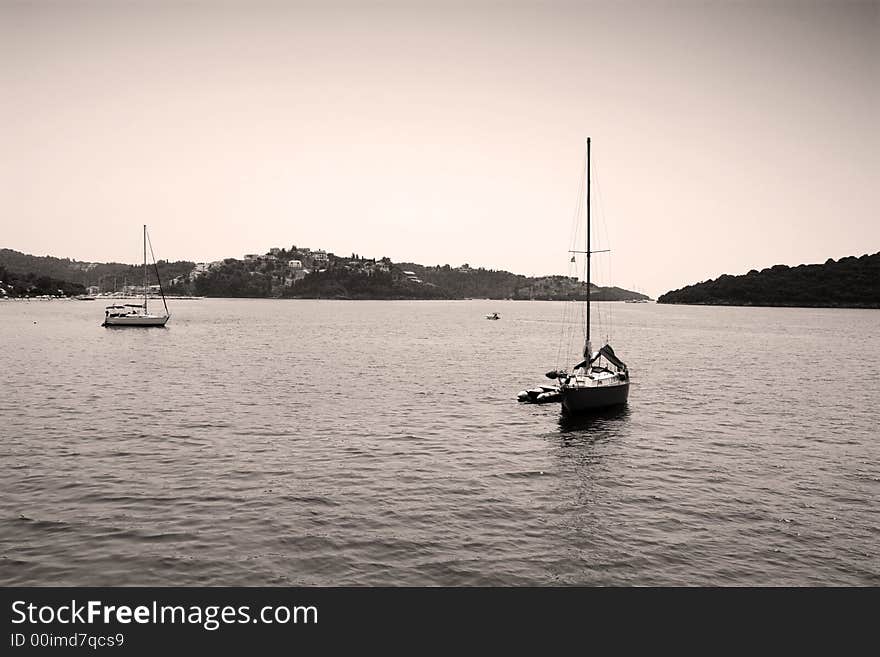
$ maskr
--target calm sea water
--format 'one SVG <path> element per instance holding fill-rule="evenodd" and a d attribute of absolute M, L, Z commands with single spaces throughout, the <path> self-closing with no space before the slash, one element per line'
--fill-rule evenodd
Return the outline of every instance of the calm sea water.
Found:
<path fill-rule="evenodd" d="M 557 364 L 562 305 L 548 302 L 394 302 L 198 300 L 173 302 L 168 329 L 101 329 L 104 303 L 71 301 L 0 303 L 0 340 L 3 345 L 0 404 L 0 585 L 562 585 L 739 585 L 880 584 L 880 315 L 879 311 L 686 307 L 615 303 L 613 345 L 633 370 L 630 404 L 622 411 L 575 423 L 562 421 L 558 406 L 520 405 L 514 395 Z M 489 323 L 482 316 L 495 310 L 504 319 Z"/>

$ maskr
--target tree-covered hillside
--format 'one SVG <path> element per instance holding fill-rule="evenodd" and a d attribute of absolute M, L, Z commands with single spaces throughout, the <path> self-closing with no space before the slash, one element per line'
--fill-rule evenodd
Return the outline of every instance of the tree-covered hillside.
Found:
<path fill-rule="evenodd" d="M 103 263 L 85 262 L 49 256 L 35 256 L 4 248 L 0 250 L 0 266 L 5 266 L 9 271 L 48 277 L 81 285 L 84 287 L 99 286 L 103 292 L 111 292 L 115 289 L 121 290 L 124 285 L 141 285 L 143 281 L 143 265 L 132 265 L 120 263 Z M 196 264 L 188 261 L 170 262 L 159 260 L 158 267 L 164 284 L 174 277 L 189 273 Z M 149 284 L 156 284 L 155 270 L 152 265 L 148 267 Z"/>
<path fill-rule="evenodd" d="M 446 291 L 435 285 L 428 283 L 417 283 L 404 277 L 396 269 L 391 272 L 368 274 L 342 269 L 333 269 L 326 271 L 313 273 L 285 291 L 284 296 L 294 298 L 334 298 L 359 299 L 444 299 L 449 297 Z"/>
<path fill-rule="evenodd" d="M 264 255 L 250 254 L 241 259 L 230 258 L 209 263 L 158 261 L 165 293 L 214 297 L 391 299 L 456 299 L 473 298 L 559 300 L 586 299 L 586 284 L 565 276 L 528 277 L 501 270 L 493 270 L 465 265 L 458 267 L 447 265 L 425 266 L 414 263 L 393 263 L 387 258 L 365 258 L 355 253 L 345 256 L 293 246 L 289 248 L 274 248 Z M 3 248 L 0 252 L 0 264 L 13 271 L 75 283 L 84 287 L 97 286 L 100 292 L 124 291 L 127 286 L 140 286 L 144 280 L 142 266 L 117 263 L 94 263 L 44 256 L 34 256 Z M 617 301 L 631 299 L 648 299 L 645 295 L 614 287 L 602 288 L 592 285 L 591 298 L 597 301 Z M 148 268 L 149 284 L 157 283 L 153 266 Z"/>
<path fill-rule="evenodd" d="M 659 297 L 658 303 L 731 305 L 880 308 L 880 252 L 871 255 L 851 256 L 837 260 L 829 259 L 823 264 L 801 265 L 794 267 L 778 265 L 759 271 L 753 270 L 744 275 L 735 276 L 727 275 L 669 292 Z"/>
<path fill-rule="evenodd" d="M 85 289 L 82 285 L 44 275 L 39 275 L 32 272 L 21 274 L 9 271 L 5 266 L 0 265 L 0 298 L 8 298 L 42 296 L 46 295 L 53 296 L 72 296 L 85 293 Z"/>
<path fill-rule="evenodd" d="M 447 265 L 428 267 L 412 263 L 399 263 L 399 268 L 413 272 L 422 280 L 436 285 L 447 292 L 450 298 L 471 298 L 557 300 L 586 300 L 586 283 L 573 278 L 558 275 L 554 276 L 528 277 L 501 270 L 489 270 L 481 268 L 473 268 L 466 265 L 456 268 Z M 631 299 L 649 299 L 646 295 L 616 287 L 601 287 L 591 285 L 591 298 L 595 301 L 619 301 Z"/>

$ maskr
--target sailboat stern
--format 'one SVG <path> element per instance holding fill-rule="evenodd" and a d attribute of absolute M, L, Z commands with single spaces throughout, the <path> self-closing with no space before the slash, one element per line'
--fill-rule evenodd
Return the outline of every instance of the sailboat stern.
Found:
<path fill-rule="evenodd" d="M 564 411 L 573 414 L 581 414 L 605 408 L 626 404 L 628 400 L 629 380 L 601 385 L 589 385 L 565 384 L 560 389 L 561 404 Z"/>
<path fill-rule="evenodd" d="M 614 352 L 610 344 L 606 344 L 594 354 L 589 355 L 581 362 L 574 367 L 574 373 L 566 377 L 559 389 L 563 410 L 569 413 L 576 414 L 626 404 L 628 400 L 628 396 L 630 380 L 627 366 Z M 587 342 L 588 350 L 591 344 Z"/>

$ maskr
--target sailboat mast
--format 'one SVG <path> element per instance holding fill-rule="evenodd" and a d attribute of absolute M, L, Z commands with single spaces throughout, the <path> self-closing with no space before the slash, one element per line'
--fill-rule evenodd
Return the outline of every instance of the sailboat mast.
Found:
<path fill-rule="evenodd" d="M 146 224 L 143 227 L 143 253 L 144 257 L 143 266 L 144 279 L 143 283 L 144 301 L 144 312 L 147 313 L 147 269 L 146 246 Z"/>
<path fill-rule="evenodd" d="M 586 208 L 586 279 L 587 283 L 586 322 L 586 338 L 585 351 L 587 351 L 590 344 L 590 313 L 591 261 L 591 192 L 590 155 L 591 141 L 589 136 L 586 141 Z M 589 353 L 585 353 L 585 357 L 589 359 L 593 355 Z"/>

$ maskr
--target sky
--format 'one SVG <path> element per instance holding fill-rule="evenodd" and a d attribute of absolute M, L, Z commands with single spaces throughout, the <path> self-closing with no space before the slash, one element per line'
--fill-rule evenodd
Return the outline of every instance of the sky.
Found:
<path fill-rule="evenodd" d="M 139 262 L 142 224 L 148 224 L 157 258 L 207 261 L 295 245 L 424 264 L 468 264 L 532 275 L 565 274 L 586 136 L 592 138 L 595 225 L 610 253 L 598 281 L 656 295 L 687 284 L 782 263 L 793 265 L 880 251 L 878 208 L 880 135 L 880 0 L 873 2 L 420 2 L 0 2 L 0 246 L 29 253 L 96 261 Z"/>

